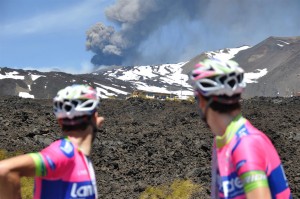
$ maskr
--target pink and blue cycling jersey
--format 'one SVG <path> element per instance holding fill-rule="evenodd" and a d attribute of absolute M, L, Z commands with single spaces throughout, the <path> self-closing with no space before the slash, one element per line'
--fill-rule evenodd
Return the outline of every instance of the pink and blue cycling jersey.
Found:
<path fill-rule="evenodd" d="M 79 199 L 93 199 L 97 198 L 97 191 L 94 170 L 91 161 L 81 152 L 79 148 L 75 145 L 67 138 L 63 138 L 51 144 L 51 145 L 39 152 L 30 154 L 33 158 L 36 166 L 36 172 L 34 194 L 34 199 Z"/>
<path fill-rule="evenodd" d="M 215 142 L 215 147 L 214 151 L 216 155 L 217 162 L 213 168 L 213 177 L 216 176 L 213 180 L 213 188 L 215 191 L 218 198 L 226 198 L 239 199 L 247 197 L 245 194 L 259 187 L 269 187 L 273 199 L 274 198 L 283 199 L 292 198 L 289 186 L 279 157 L 275 148 L 267 136 L 257 129 L 247 120 L 240 115 L 234 119 L 227 128 L 225 134 L 221 137 L 216 135 Z"/>

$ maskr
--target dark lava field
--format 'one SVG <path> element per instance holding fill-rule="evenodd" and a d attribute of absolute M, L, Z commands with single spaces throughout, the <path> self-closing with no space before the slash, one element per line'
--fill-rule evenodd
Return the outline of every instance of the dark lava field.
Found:
<path fill-rule="evenodd" d="M 93 148 L 92 158 L 97 178 L 98 191 L 101 199 L 117 199 L 138 198 L 147 187 L 171 183 L 177 179 L 190 179 L 193 183 L 201 185 L 201 189 L 192 198 L 209 198 L 210 190 L 210 170 L 212 134 L 202 122 L 199 117 L 195 104 L 187 101 L 162 101 L 133 98 L 126 100 L 102 100 L 99 114 L 105 117 L 104 125 L 98 132 Z M 259 129 L 266 133 L 275 145 L 283 163 L 294 198 L 300 198 L 300 97 L 286 98 L 270 98 L 257 97 L 241 101 L 243 115 Z M 40 150 L 61 137 L 61 131 L 52 112 L 52 100 L 25 99 L 17 97 L 0 97 L 0 148 L 8 151 L 25 153 Z"/>

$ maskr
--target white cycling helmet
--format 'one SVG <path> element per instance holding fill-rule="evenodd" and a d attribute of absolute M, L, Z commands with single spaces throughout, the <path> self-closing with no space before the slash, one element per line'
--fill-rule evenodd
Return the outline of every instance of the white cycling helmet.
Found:
<path fill-rule="evenodd" d="M 207 97 L 214 96 L 221 96 L 221 95 L 230 97 L 236 94 L 241 94 L 246 86 L 244 79 L 244 70 L 240 67 L 239 67 L 238 63 L 232 60 L 205 59 L 205 60 L 195 65 L 195 69 L 192 72 L 190 78 L 194 86 L 194 90 Z"/>
<path fill-rule="evenodd" d="M 97 94 L 96 90 L 90 86 L 86 85 L 74 85 L 66 87 L 58 92 L 56 97 L 53 100 L 53 105 L 55 116 L 59 119 L 72 119 L 75 117 L 87 115 L 91 115 L 95 112 L 97 107 L 99 103 L 99 97 Z"/>

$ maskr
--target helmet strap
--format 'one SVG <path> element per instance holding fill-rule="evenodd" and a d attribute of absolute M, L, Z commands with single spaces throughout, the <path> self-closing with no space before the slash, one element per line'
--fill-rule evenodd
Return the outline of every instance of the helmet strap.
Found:
<path fill-rule="evenodd" d="M 209 107 L 213 101 L 213 98 L 209 98 L 204 109 L 204 110 L 203 112 L 199 106 L 200 100 L 198 96 L 198 94 L 195 98 L 197 102 L 198 111 L 201 119 L 207 124 L 207 118 L 206 114 L 207 116 L 207 111 Z"/>
<path fill-rule="evenodd" d="M 238 94 L 236 95 L 235 95 L 229 98 L 226 98 L 218 96 L 213 96 L 210 98 L 214 99 L 212 100 L 223 104 L 231 104 L 238 103 L 240 99 L 241 98 L 239 94 Z"/>
<path fill-rule="evenodd" d="M 90 120 L 90 124 L 92 127 L 92 132 L 93 134 L 92 141 L 93 143 L 96 137 L 97 131 L 98 133 L 98 129 L 95 123 L 90 119 L 89 122 Z"/>
<path fill-rule="evenodd" d="M 207 112 L 209 107 L 213 101 L 213 98 L 209 98 L 209 99 L 206 104 L 204 111 L 202 120 L 207 124 Z"/>

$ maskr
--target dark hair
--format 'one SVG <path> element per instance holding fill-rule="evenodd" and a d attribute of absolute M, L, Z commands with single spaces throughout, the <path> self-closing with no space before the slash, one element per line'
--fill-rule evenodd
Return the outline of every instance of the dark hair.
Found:
<path fill-rule="evenodd" d="M 81 116 L 71 119 L 66 118 L 60 119 L 59 123 L 60 122 L 62 126 L 62 131 L 69 132 L 67 131 L 82 130 L 86 130 L 87 128 L 91 123 L 91 116 Z"/>
<path fill-rule="evenodd" d="M 229 113 L 235 110 L 241 109 L 241 105 L 239 101 L 241 97 L 241 94 L 235 94 L 237 95 L 229 96 L 231 97 L 225 95 L 217 96 L 204 97 L 208 102 L 211 98 L 212 100 L 212 101 L 209 106 L 210 107 L 215 111 L 216 111 L 220 113 Z"/>

